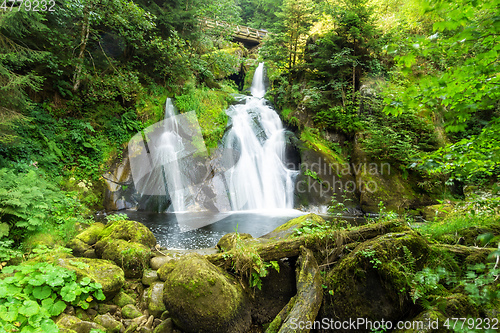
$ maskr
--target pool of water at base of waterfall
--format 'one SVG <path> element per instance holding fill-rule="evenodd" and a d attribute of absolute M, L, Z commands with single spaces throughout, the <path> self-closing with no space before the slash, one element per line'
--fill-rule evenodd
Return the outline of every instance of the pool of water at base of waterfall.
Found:
<path fill-rule="evenodd" d="M 240 211 L 214 214 L 205 212 L 197 213 L 157 213 L 138 211 L 126 211 L 116 212 L 126 214 L 129 219 L 140 222 L 149 228 L 155 236 L 159 245 L 171 249 L 192 249 L 213 248 L 221 237 L 228 233 L 235 232 L 251 234 L 254 237 L 260 237 L 272 231 L 279 226 L 294 218 L 304 214 L 303 212 L 296 210 L 279 210 L 267 212 L 263 211 Z M 217 219 L 217 221 L 207 225 L 204 224 Z"/>

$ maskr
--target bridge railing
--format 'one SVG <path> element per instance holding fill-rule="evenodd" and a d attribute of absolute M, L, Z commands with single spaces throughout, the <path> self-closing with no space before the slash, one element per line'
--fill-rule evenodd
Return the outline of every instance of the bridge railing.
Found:
<path fill-rule="evenodd" d="M 266 30 L 250 28 L 250 27 L 238 25 L 232 25 L 228 23 L 223 21 L 219 21 L 203 18 L 199 19 L 200 23 L 204 25 L 209 28 L 215 28 L 219 27 L 228 28 L 233 28 L 233 36 L 238 37 L 260 41 L 269 33 Z"/>

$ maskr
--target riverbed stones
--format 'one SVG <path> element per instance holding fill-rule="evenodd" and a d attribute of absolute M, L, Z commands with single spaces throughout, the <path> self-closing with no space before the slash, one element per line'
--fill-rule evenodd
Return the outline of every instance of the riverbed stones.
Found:
<path fill-rule="evenodd" d="M 251 239 L 253 238 L 253 236 L 247 233 L 231 233 L 224 235 L 218 242 L 216 246 L 219 249 L 223 251 L 228 251 L 232 249 L 235 245 L 237 241 Z"/>
<path fill-rule="evenodd" d="M 166 309 L 165 305 L 163 301 L 163 296 L 164 284 L 161 282 L 156 282 L 151 285 L 147 290 L 148 309 L 149 313 L 156 317 L 160 317 L 161 315 Z"/>
<path fill-rule="evenodd" d="M 159 270 L 160 279 L 165 281 L 164 285 L 163 300 L 175 324 L 185 332 L 230 333 L 247 332 L 251 324 L 250 312 L 245 294 L 239 282 L 226 272 L 211 263 L 199 255 L 194 254 L 185 256 L 167 263 Z"/>
<path fill-rule="evenodd" d="M 123 291 L 120 291 L 113 299 L 113 303 L 117 306 L 121 308 L 127 305 L 131 304 L 135 304 L 135 299 Z"/>

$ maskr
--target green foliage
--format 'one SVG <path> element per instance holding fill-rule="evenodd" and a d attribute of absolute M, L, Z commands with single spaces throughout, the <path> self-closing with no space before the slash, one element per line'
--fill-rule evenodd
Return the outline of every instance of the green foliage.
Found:
<path fill-rule="evenodd" d="M 424 2 L 423 10 L 442 17 L 434 22 L 432 35 L 420 35 L 407 38 L 403 46 L 391 45 L 387 51 L 397 53 L 396 59 L 407 79 L 401 84 L 402 88 L 389 91 L 385 99 L 387 113 L 399 114 L 404 110 L 436 110 L 440 112 L 445 121 L 445 129 L 449 132 L 463 133 L 465 137 L 457 143 L 453 143 L 434 153 L 423 157 L 418 165 L 432 173 L 450 174 L 460 180 L 465 181 L 478 174 L 494 175 L 498 174 L 499 156 L 498 151 L 500 144 L 498 126 L 497 102 L 500 94 L 497 88 L 499 78 L 497 74 L 500 65 L 498 56 L 500 35 L 497 14 L 500 4 L 498 0 L 486 2 L 440 0 Z M 479 125 L 478 132 L 471 135 L 466 132 L 475 125 Z"/>
<path fill-rule="evenodd" d="M 366 258 L 373 264 L 373 268 L 377 269 L 378 268 L 382 265 L 382 261 L 376 257 L 376 251 L 374 250 L 369 249 L 365 249 L 358 252 L 360 255 Z"/>
<path fill-rule="evenodd" d="M 440 300 L 440 296 L 444 296 L 448 293 L 447 289 L 462 287 L 465 293 L 468 297 L 468 301 L 473 305 L 478 306 L 483 306 L 487 305 L 492 306 L 499 303 L 500 299 L 500 293 L 493 284 L 500 274 L 500 270 L 492 264 L 481 264 L 468 265 L 467 270 L 462 276 L 457 276 L 456 272 L 451 272 L 442 267 L 438 267 L 434 269 L 426 268 L 415 274 L 412 284 L 412 298 L 415 303 L 418 299 L 428 306 L 435 306 Z M 434 298 L 434 303 L 430 300 Z"/>
<path fill-rule="evenodd" d="M 182 94 L 176 96 L 176 105 L 181 112 L 195 111 L 205 140 L 205 144 L 208 149 L 217 147 L 218 142 L 223 136 L 227 123 L 228 118 L 225 112 L 229 104 L 233 99 L 229 92 L 235 92 L 230 86 L 224 85 L 226 92 L 213 90 L 205 87 L 197 88 L 193 85 L 188 85 Z"/>
<path fill-rule="evenodd" d="M 83 222 L 82 215 L 87 212 L 86 207 L 81 204 L 79 200 L 74 198 L 74 193 L 61 191 L 54 183 L 47 180 L 42 173 L 36 170 L 31 170 L 26 173 L 18 173 L 8 169 L 0 169 L 0 177 L 3 181 L 0 185 L 0 216 L 3 239 L 9 238 L 14 241 L 14 245 L 18 245 L 28 235 L 44 230 L 59 231 L 62 236 L 70 237 L 72 228 L 76 222 Z"/>
<path fill-rule="evenodd" d="M 111 222 L 118 221 L 127 220 L 128 218 L 129 217 L 125 214 L 120 213 L 118 214 L 111 214 L 106 216 L 106 218 L 107 222 Z"/>
<path fill-rule="evenodd" d="M 58 332 L 58 328 L 50 318 L 57 316 L 63 312 L 68 304 L 87 309 L 92 299 L 105 300 L 101 285 L 93 282 L 87 277 L 77 281 L 75 272 L 45 262 L 32 264 L 26 264 L 18 266 L 8 266 L 1 271 L 5 275 L 0 281 L 0 327 L 7 332 L 21 331 L 26 332 Z"/>
<path fill-rule="evenodd" d="M 237 231 L 235 234 L 235 245 L 230 255 L 232 258 L 233 267 L 237 273 L 244 277 L 248 278 L 249 287 L 253 288 L 256 287 L 260 290 L 262 286 L 262 278 L 266 277 L 269 272 L 269 268 L 272 268 L 279 272 L 279 266 L 278 262 L 274 261 L 267 262 L 263 261 L 259 254 L 251 244 L 245 243 L 242 240 L 240 235 Z"/>

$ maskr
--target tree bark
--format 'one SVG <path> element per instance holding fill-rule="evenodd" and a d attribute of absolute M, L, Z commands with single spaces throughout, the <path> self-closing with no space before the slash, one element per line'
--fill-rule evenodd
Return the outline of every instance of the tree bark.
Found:
<path fill-rule="evenodd" d="M 90 14 L 91 6 L 87 3 L 84 9 L 84 16 L 82 24 L 81 36 L 80 49 L 74 74 L 73 79 L 73 91 L 77 91 L 80 85 L 81 81 L 81 74 L 83 69 L 84 61 L 86 46 L 88 42 L 90 30 L 90 17 L 89 19 Z"/>

